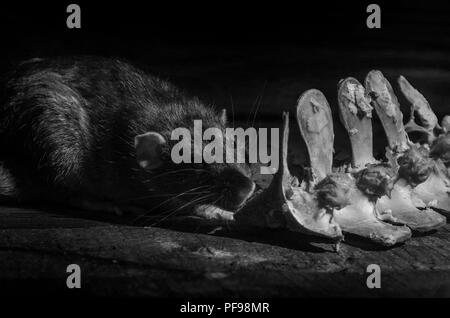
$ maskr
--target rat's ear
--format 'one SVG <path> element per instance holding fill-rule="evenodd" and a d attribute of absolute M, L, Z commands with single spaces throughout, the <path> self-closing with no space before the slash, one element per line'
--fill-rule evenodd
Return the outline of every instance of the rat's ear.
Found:
<path fill-rule="evenodd" d="M 163 162 L 161 157 L 162 151 L 162 147 L 166 142 L 165 138 L 161 134 L 154 132 L 149 132 L 144 134 L 136 136 L 135 141 L 136 159 L 140 166 L 145 169 L 153 169 L 157 168 L 162 165 Z"/>
<path fill-rule="evenodd" d="M 220 119 L 221 123 L 225 126 L 227 125 L 227 114 L 226 109 L 222 109 L 220 113 Z"/>

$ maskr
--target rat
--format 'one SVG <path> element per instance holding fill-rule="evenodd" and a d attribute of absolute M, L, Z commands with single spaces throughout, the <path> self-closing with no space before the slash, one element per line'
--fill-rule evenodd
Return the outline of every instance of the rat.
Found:
<path fill-rule="evenodd" d="M 191 213 L 195 207 L 203 204 L 216 206 L 229 211 L 235 211 L 244 204 L 254 191 L 255 187 L 249 167 L 245 164 L 229 163 L 186 163 L 175 164 L 171 159 L 171 149 L 177 141 L 171 140 L 171 132 L 177 127 L 186 127 L 192 131 L 194 120 L 202 120 L 203 129 L 215 127 L 224 131 L 227 125 L 225 111 L 218 111 L 196 98 L 190 96 L 172 84 L 119 59 L 84 56 L 80 57 L 37 58 L 22 62 L 4 78 L 1 89 L 0 106 L 0 202 L 68 204 L 90 210 L 158 214 Z"/>

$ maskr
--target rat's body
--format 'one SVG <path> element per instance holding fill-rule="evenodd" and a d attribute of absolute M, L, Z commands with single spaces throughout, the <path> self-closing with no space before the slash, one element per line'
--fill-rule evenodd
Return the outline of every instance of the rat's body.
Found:
<path fill-rule="evenodd" d="M 147 211 L 157 206 L 172 210 L 202 203 L 214 203 L 231 210 L 241 204 L 253 192 L 253 184 L 249 179 L 245 167 L 232 164 L 174 164 L 170 156 L 171 146 L 178 141 L 170 141 L 172 130 L 178 127 L 193 128 L 193 119 L 201 119 L 204 129 L 211 127 L 226 128 L 218 113 L 202 104 L 198 99 L 188 97 L 170 84 L 147 74 L 126 63 L 115 60 L 84 57 L 47 60 L 36 59 L 22 63 L 7 79 L 2 88 L 2 96 L 0 103 L 0 200 L 62 202 L 92 207 L 106 204 L 120 209 L 129 206 L 142 208 Z M 146 153 L 145 149 L 137 151 L 136 136 L 142 135 L 145 144 L 148 131 L 158 137 L 160 156 L 147 168 L 147 158 L 139 165 L 136 153 Z"/>

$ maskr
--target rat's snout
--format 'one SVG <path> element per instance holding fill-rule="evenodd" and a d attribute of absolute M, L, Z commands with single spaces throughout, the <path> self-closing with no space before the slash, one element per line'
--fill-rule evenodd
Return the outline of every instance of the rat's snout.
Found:
<path fill-rule="evenodd" d="M 234 194 L 236 199 L 237 206 L 239 206 L 243 204 L 253 193 L 255 188 L 255 183 L 251 181 L 251 180 L 247 178 L 245 186 L 239 189 L 238 188 Z"/>
<path fill-rule="evenodd" d="M 223 197 L 222 204 L 224 208 L 233 210 L 239 207 L 246 202 L 246 201 L 253 193 L 255 189 L 255 184 L 250 178 L 246 176 L 240 171 L 236 169 L 228 168 L 220 172 L 219 181 L 219 187 L 223 188 Z"/>

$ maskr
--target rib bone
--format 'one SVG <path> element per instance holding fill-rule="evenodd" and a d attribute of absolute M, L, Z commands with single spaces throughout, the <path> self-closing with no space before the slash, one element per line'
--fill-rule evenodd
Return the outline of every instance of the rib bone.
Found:
<path fill-rule="evenodd" d="M 367 164 L 376 162 L 373 156 L 372 120 L 372 108 L 370 105 L 370 100 L 366 95 L 364 88 L 355 78 L 348 78 L 341 81 L 338 88 L 338 98 L 340 119 L 349 134 L 352 146 L 352 166 L 357 169 L 365 167 Z"/>
<path fill-rule="evenodd" d="M 365 80 L 366 93 L 372 98 L 374 107 L 386 133 L 389 145 L 392 150 L 398 152 L 402 152 L 408 148 L 408 140 L 406 132 L 403 125 L 403 115 L 400 110 L 398 100 L 393 91 L 392 87 L 380 71 L 374 70 L 369 72 Z"/>
<path fill-rule="evenodd" d="M 407 81 L 405 77 L 401 76 L 398 79 L 398 83 L 401 91 L 406 98 L 411 104 L 411 110 L 410 119 L 405 126 L 406 132 L 411 132 L 415 131 L 423 133 L 427 135 L 429 141 L 432 141 L 436 137 L 434 133 L 434 129 L 439 126 L 437 117 L 432 110 L 430 105 L 424 96 Z M 419 117 L 421 121 L 422 125 L 418 125 L 415 121 L 415 116 L 416 112 Z"/>
<path fill-rule="evenodd" d="M 317 183 L 332 172 L 333 150 L 334 138 L 333 121 L 331 111 L 325 96 L 319 90 L 311 89 L 302 94 L 298 100 L 297 113 L 297 120 L 301 134 L 306 144 L 309 156 L 311 166 L 313 183 Z"/>

